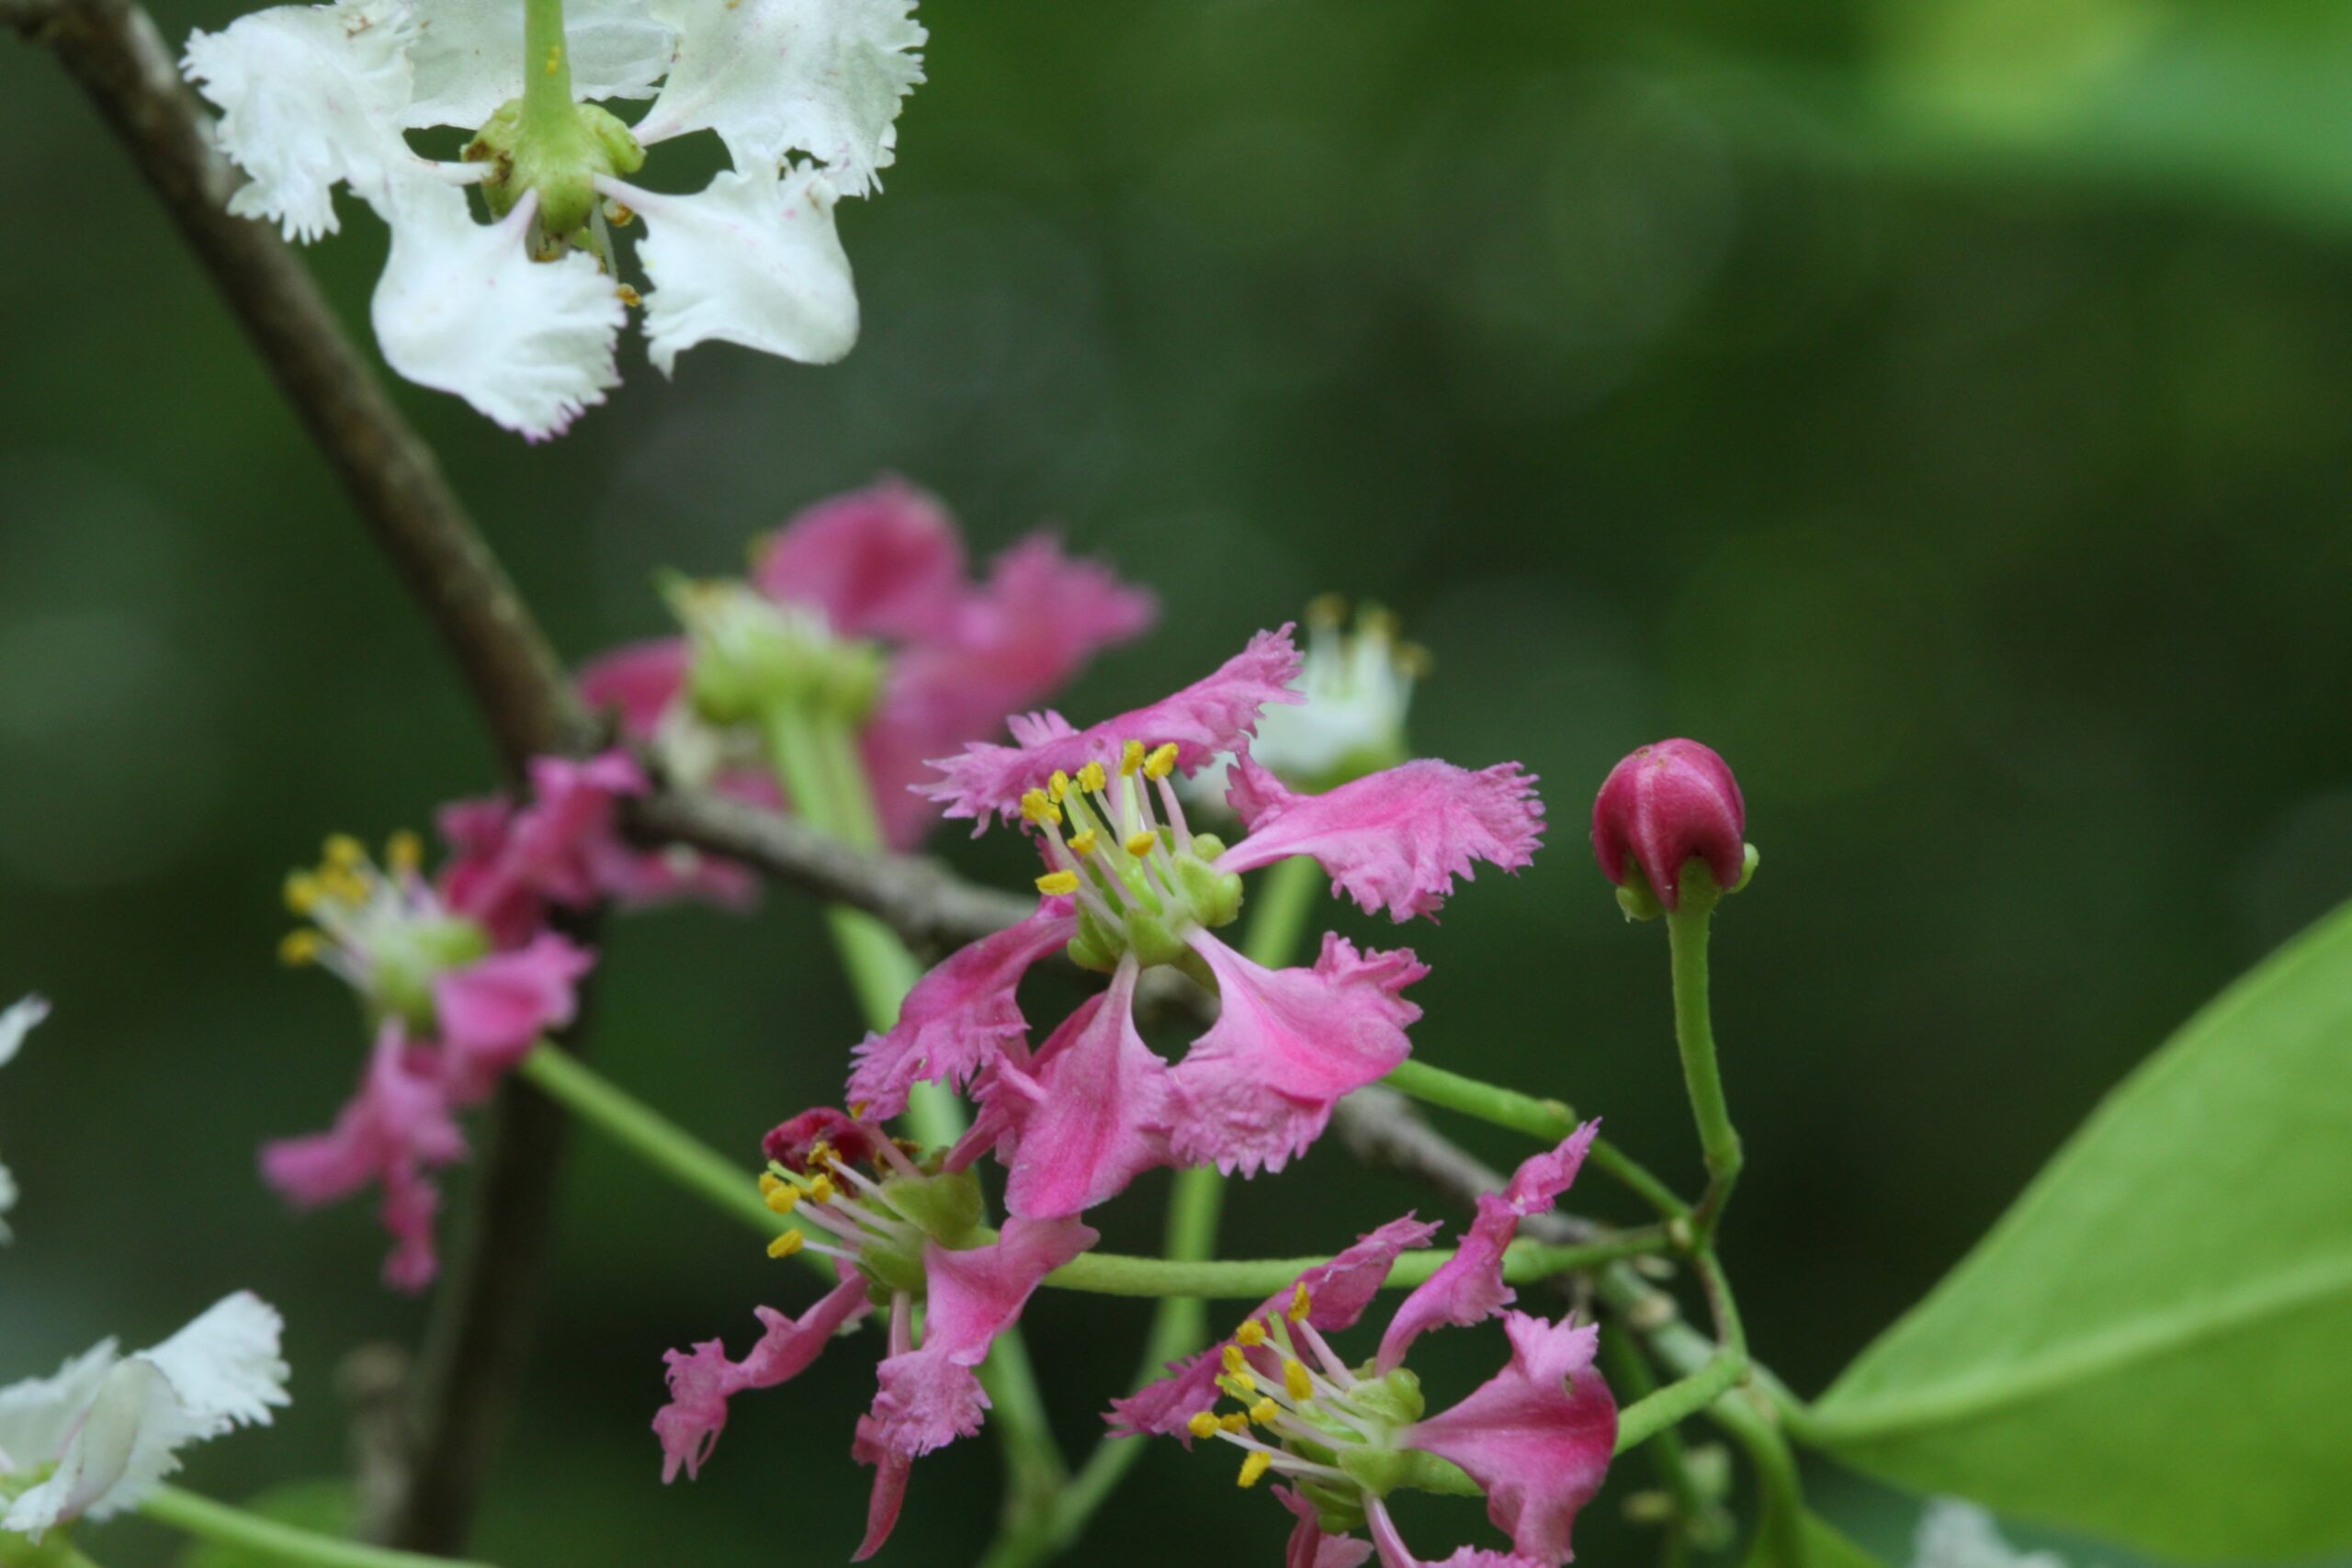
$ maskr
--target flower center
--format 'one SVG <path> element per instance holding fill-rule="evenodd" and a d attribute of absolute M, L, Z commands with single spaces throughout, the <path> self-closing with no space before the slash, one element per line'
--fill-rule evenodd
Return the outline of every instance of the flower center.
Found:
<path fill-rule="evenodd" d="M 289 932 L 279 944 L 280 959 L 291 965 L 317 964 L 355 987 L 378 1016 L 398 1016 L 418 1031 L 430 1032 L 435 1025 L 433 986 L 445 974 L 487 956 L 492 944 L 481 924 L 447 910 L 421 872 L 423 845 L 416 834 L 403 830 L 390 836 L 380 869 L 356 838 L 338 834 L 327 839 L 318 866 L 288 875 L 284 893 L 288 910 L 314 923 Z"/>
<path fill-rule="evenodd" d="M 956 1251 L 981 1244 L 982 1192 L 973 1173 L 926 1171 L 897 1143 L 882 1138 L 876 1143 L 880 1179 L 865 1174 L 827 1145 L 819 1144 L 796 1164 L 772 1160 L 759 1181 L 768 1209 L 806 1222 L 804 1228 L 784 1231 L 768 1245 L 771 1258 L 788 1258 L 805 1249 L 849 1262 L 864 1274 L 875 1303 L 887 1306 L 897 1292 L 921 1298 L 926 1286 L 922 1251 L 929 1241 Z M 830 1240 L 811 1239 L 811 1230 L 824 1233 Z"/>
<path fill-rule="evenodd" d="M 854 728 L 870 713 L 880 691 L 886 665 L 881 650 L 872 643 L 838 637 L 822 614 L 807 607 L 779 603 L 745 583 L 723 581 L 694 581 L 679 579 L 664 584 L 664 591 L 693 648 L 688 683 L 693 706 L 710 723 L 725 726 L 760 722 L 781 705 L 811 709 Z"/>
<path fill-rule="evenodd" d="M 1073 776 L 1057 770 L 1046 788 L 1028 791 L 1022 800 L 1022 816 L 1040 835 L 1052 870 L 1036 880 L 1040 892 L 1077 898 L 1080 928 L 1068 951 L 1082 966 L 1108 972 L 1128 953 L 1146 964 L 1183 963 L 1192 958 L 1185 933 L 1229 924 L 1241 907 L 1241 878 L 1213 867 L 1226 847 L 1216 836 L 1191 832 L 1170 780 L 1179 751 L 1172 742 L 1151 748 L 1132 739 L 1125 742 L 1115 775 L 1100 762 L 1089 762 Z"/>

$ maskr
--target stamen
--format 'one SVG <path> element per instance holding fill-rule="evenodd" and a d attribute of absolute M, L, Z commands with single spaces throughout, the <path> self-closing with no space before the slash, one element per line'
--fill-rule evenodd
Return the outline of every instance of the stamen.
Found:
<path fill-rule="evenodd" d="M 1303 1323 L 1312 1309 L 1312 1300 L 1307 1287 L 1301 1282 L 1296 1285 L 1292 1301 L 1286 1310 L 1285 1316 L 1294 1324 Z"/>
<path fill-rule="evenodd" d="M 1130 855 L 1139 858 L 1147 856 L 1159 842 L 1157 833 L 1146 830 L 1138 830 L 1126 838 L 1123 846 Z"/>
<path fill-rule="evenodd" d="M 1221 1360 L 1227 1373 L 1237 1376 L 1247 1374 L 1250 1369 L 1246 1357 L 1241 1348 L 1229 1342 L 1222 1348 Z"/>
<path fill-rule="evenodd" d="M 806 1235 L 798 1229 L 787 1229 L 778 1234 L 769 1244 L 766 1250 L 769 1258 L 778 1259 L 788 1258 L 800 1251 L 807 1243 Z"/>
<path fill-rule="evenodd" d="M 1314 1397 L 1315 1390 L 1313 1380 L 1303 1363 L 1294 1359 L 1285 1359 L 1283 1369 L 1284 1390 L 1293 1400 L 1303 1403 Z"/>
<path fill-rule="evenodd" d="M 1218 1417 L 1212 1411 L 1200 1411 L 1189 1418 L 1187 1427 L 1193 1438 L 1205 1439 L 1216 1436 L 1221 1428 Z"/>
<path fill-rule="evenodd" d="M 764 1205 L 779 1215 L 789 1214 L 800 1202 L 802 1195 L 798 1190 L 779 1183 L 764 1191 Z"/>
<path fill-rule="evenodd" d="M 1245 1458 L 1238 1474 L 1238 1484 L 1244 1489 L 1253 1487 L 1272 1466 L 1272 1456 L 1268 1451 L 1252 1451 Z"/>
<path fill-rule="evenodd" d="M 324 840 L 322 852 L 325 868 L 351 872 L 366 863 L 367 857 L 365 849 L 358 840 L 349 834 L 333 834 Z"/>
<path fill-rule="evenodd" d="M 288 911 L 300 917 L 308 917 L 315 910 L 324 893 L 318 877 L 309 873 L 294 872 L 287 877 L 284 889 L 284 899 Z"/>
<path fill-rule="evenodd" d="M 402 829 L 392 833 L 388 840 L 386 849 L 387 866 L 398 876 L 406 877 L 415 875 L 421 868 L 423 858 L 423 841 L 413 830 Z"/>
<path fill-rule="evenodd" d="M 1069 795 L 1072 781 L 1066 772 L 1057 768 L 1049 777 L 1047 788 L 1051 799 L 1058 804 Z"/>
<path fill-rule="evenodd" d="M 1262 1397 L 1250 1407 L 1248 1414 L 1249 1422 L 1257 1425 L 1267 1425 L 1276 1420 L 1281 1412 L 1278 1404 L 1270 1397 Z"/>
<path fill-rule="evenodd" d="M 1107 787 L 1107 774 L 1100 761 L 1088 761 L 1080 771 L 1076 777 L 1076 782 L 1080 788 L 1091 794 L 1103 794 Z"/>
<path fill-rule="evenodd" d="M 1125 742 L 1120 763 L 1120 773 L 1132 776 L 1146 765 L 1147 750 L 1142 741 L 1131 739 Z"/>
<path fill-rule="evenodd" d="M 1023 795 L 1020 805 L 1021 813 L 1025 819 L 1035 824 L 1059 823 L 1063 815 L 1054 798 L 1049 798 L 1045 790 L 1032 789 Z"/>
<path fill-rule="evenodd" d="M 1269 1337 L 1262 1323 L 1254 1318 L 1246 1321 L 1236 1332 L 1235 1339 L 1241 1347 L 1251 1348 L 1264 1344 Z"/>
<path fill-rule="evenodd" d="M 306 928 L 290 931 L 281 940 L 277 951 L 280 962 L 290 967 L 303 966 L 318 961 L 323 947 L 323 939 L 318 931 Z"/>
<path fill-rule="evenodd" d="M 1080 884 L 1078 874 L 1074 871 L 1065 869 L 1049 873 L 1037 877 L 1035 884 L 1038 891 L 1048 896 L 1068 896 L 1077 893 Z"/>
<path fill-rule="evenodd" d="M 1180 750 L 1176 743 L 1167 742 L 1151 750 L 1143 764 L 1146 776 L 1155 781 L 1166 779 L 1171 774 L 1177 763 Z"/>
<path fill-rule="evenodd" d="M 1092 828 L 1070 837 L 1068 842 L 1069 850 L 1081 858 L 1091 854 L 1099 842 L 1097 832 Z"/>

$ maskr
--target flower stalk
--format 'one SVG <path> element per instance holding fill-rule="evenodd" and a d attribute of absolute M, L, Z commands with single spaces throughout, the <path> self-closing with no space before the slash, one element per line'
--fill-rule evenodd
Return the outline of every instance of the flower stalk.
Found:
<path fill-rule="evenodd" d="M 1731 1120 L 1720 1074 L 1711 1017 L 1708 953 L 1711 918 L 1715 901 L 1709 887 L 1707 897 L 1687 897 L 1683 907 L 1668 912 L 1675 1023 L 1679 1050 L 1710 1183 L 1691 1216 L 1693 1233 L 1702 1247 L 1712 1235 L 1740 1174 L 1743 1159 L 1741 1140 Z M 1694 868 L 1689 881 L 1696 884 L 1704 874 L 1703 868 Z"/>
<path fill-rule="evenodd" d="M 284 1562 L 315 1568 L 487 1568 L 484 1564 L 379 1547 L 304 1529 L 164 1483 L 141 1505 L 141 1512 L 157 1522 L 209 1542 Z"/>

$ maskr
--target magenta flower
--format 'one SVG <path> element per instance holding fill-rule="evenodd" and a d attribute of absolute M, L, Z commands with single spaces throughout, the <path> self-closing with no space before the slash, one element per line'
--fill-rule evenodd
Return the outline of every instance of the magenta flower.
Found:
<path fill-rule="evenodd" d="M 1227 1171 L 1277 1170 L 1320 1135 L 1338 1100 L 1401 1064 L 1419 1010 L 1401 994 L 1427 971 L 1408 951 L 1366 952 L 1330 933 L 1312 965 L 1267 970 L 1214 934 L 1240 912 L 1241 874 L 1299 854 L 1319 861 L 1340 892 L 1396 921 L 1433 912 L 1478 860 L 1516 870 L 1539 844 L 1543 813 L 1531 779 L 1515 763 L 1474 773 L 1437 761 L 1413 761 L 1313 797 L 1292 793 L 1250 759 L 1246 741 L 1265 703 L 1288 700 L 1298 660 L 1287 629 L 1261 634 L 1217 671 L 1165 700 L 1081 731 L 1052 713 L 1013 719 L 1018 746 L 976 744 L 941 763 L 933 794 L 955 817 L 1019 816 L 1036 836 L 1047 865 L 1035 916 L 958 952 L 914 987 L 894 1028 L 860 1044 L 848 1087 L 851 1100 L 896 1115 L 915 1081 L 944 1080 L 970 1088 L 984 1106 L 981 1123 L 1012 1169 L 1006 1201 L 1012 1213 L 1039 1219 L 1082 1213 L 1155 1165 L 1213 1163 Z M 1172 1066 L 1144 1044 L 1130 1006 L 1142 969 L 1175 964 L 1219 992 L 1220 1017 Z M 1079 964 L 1111 975 L 1109 992 L 1081 1007 L 1032 1055 L 1016 988 L 1034 963 L 1064 947 Z M 1180 771 L 1235 751 L 1231 798 L 1250 834 L 1232 847 L 1190 827 L 1173 781 Z"/>
<path fill-rule="evenodd" d="M 1433 1227 L 1402 1221 L 1374 1234 L 1249 1315 L 1230 1340 L 1171 1369 L 1169 1377 L 1114 1405 L 1109 1419 L 1119 1435 L 1151 1432 L 1228 1442 L 1243 1450 L 1242 1485 L 1276 1473 L 1293 1489 L 1281 1498 L 1296 1518 L 1286 1561 L 1295 1566 L 1364 1561 L 1351 1532 L 1363 1529 L 1385 1568 L 1423 1568 L 1401 1538 L 1385 1499 L 1403 1488 L 1483 1495 L 1490 1520 L 1511 1538 L 1509 1554 L 1466 1546 L 1442 1562 L 1465 1568 L 1554 1568 L 1571 1560 L 1574 1519 L 1600 1488 L 1616 1443 L 1617 1406 L 1594 1367 L 1598 1326 L 1544 1320 L 1506 1309 L 1512 1296 L 1502 1280 L 1503 1255 L 1521 1218 L 1548 1210 L 1581 1162 L 1595 1130 L 1589 1122 L 1555 1150 L 1524 1162 L 1503 1193 L 1481 1199 L 1479 1216 L 1464 1246 L 1400 1306 L 1374 1359 L 1351 1367 L 1332 1348 L 1327 1336 L 1353 1325 L 1402 1247 L 1423 1245 Z M 1456 1404 L 1431 1416 L 1404 1353 L 1419 1332 L 1442 1323 L 1467 1325 L 1500 1314 L 1512 1351 L 1504 1369 Z M 1343 1262 L 1352 1291 L 1334 1307 L 1320 1297 Z M 1220 1393 L 1240 1407 L 1220 1415 L 1214 1407 Z"/>
<path fill-rule="evenodd" d="M 935 499 L 896 479 L 822 502 L 801 513 L 759 547 L 751 574 L 753 585 L 773 602 L 812 613 L 831 637 L 887 645 L 890 659 L 881 694 L 860 731 L 860 750 L 888 843 L 910 849 L 936 823 L 938 813 L 910 791 L 927 774 L 924 761 L 997 728 L 1006 714 L 1045 698 L 1076 674 L 1097 652 L 1139 635 L 1156 615 L 1153 600 L 1097 563 L 1067 558 L 1049 536 L 1033 534 L 1000 555 L 984 581 L 972 582 L 956 525 Z M 586 701 L 616 711 L 629 738 L 655 744 L 679 773 L 768 805 L 781 802 L 773 783 L 751 757 L 694 719 L 686 695 L 688 645 L 673 638 L 629 645 L 589 664 L 579 678 Z"/>
<path fill-rule="evenodd" d="M 877 1551 L 896 1525 L 913 1460 L 978 1430 L 989 1403 L 976 1372 L 996 1337 L 1012 1325 L 1044 1277 L 1094 1244 L 1097 1233 L 1072 1218 L 1041 1222 L 1013 1218 L 993 1237 L 979 1226 L 981 1201 L 977 1179 L 952 1161 L 921 1168 L 878 1129 L 831 1110 L 806 1113 L 778 1127 L 767 1139 L 772 1162 L 763 1182 L 771 1209 L 801 1216 L 828 1241 L 807 1240 L 809 1231 L 786 1231 L 769 1249 L 774 1257 L 808 1249 L 832 1258 L 840 1283 L 797 1320 L 762 1307 L 763 1337 L 741 1361 L 729 1359 L 718 1339 L 666 1354 L 671 1400 L 653 1419 L 664 1454 L 664 1481 L 699 1473 L 724 1427 L 732 1394 L 784 1382 L 806 1369 L 838 1331 L 879 1305 L 888 1313 L 888 1343 L 872 1406 L 856 1427 L 852 1453 L 876 1470 L 861 1562 Z M 855 1168 L 860 1152 L 876 1156 L 874 1177 Z M 915 1306 L 923 1306 L 922 1334 L 915 1330 Z"/>
<path fill-rule="evenodd" d="M 641 850 L 624 840 L 618 829 L 619 802 L 646 792 L 650 783 L 633 758 L 616 750 L 582 761 L 555 757 L 535 758 L 529 765 L 533 797 L 521 805 L 503 795 L 453 803 L 439 813 L 438 827 L 454 852 L 439 880 L 448 906 L 480 921 L 503 946 L 521 942 L 544 920 L 550 907 L 577 909 L 607 899 L 627 907 L 643 907 L 692 897 L 740 908 L 756 897 L 756 883 L 746 869 L 683 846 L 659 851 Z"/>
<path fill-rule="evenodd" d="M 437 1270 L 432 1227 L 438 1200 L 429 1172 L 467 1154 L 454 1114 L 483 1100 L 539 1039 L 571 1022 L 594 953 L 538 924 L 549 904 L 568 900 L 583 884 L 597 813 L 582 807 L 598 765 L 546 763 L 534 770 L 552 787 L 549 800 L 507 815 L 494 852 L 461 856 L 435 881 L 422 873 L 422 845 L 413 834 L 394 835 L 380 867 L 355 840 L 330 838 L 321 864 L 288 879 L 287 903 L 314 924 L 288 934 L 280 951 L 289 964 L 316 964 L 353 987 L 378 1037 L 359 1089 L 327 1133 L 268 1144 L 260 1156 L 264 1178 L 299 1209 L 315 1208 L 374 1184 L 382 1188 L 381 1220 L 395 1242 L 385 1277 L 396 1289 L 421 1290 Z M 549 868 L 541 879 L 521 874 L 534 861 Z"/>
<path fill-rule="evenodd" d="M 439 1196 L 427 1172 L 465 1157 L 467 1146 L 451 1113 L 447 1089 L 435 1050 L 408 1042 L 397 1019 L 382 1025 L 358 1089 L 326 1133 L 266 1144 L 260 1154 L 265 1179 L 299 1209 L 311 1209 L 342 1200 L 371 1185 L 381 1188 L 380 1221 L 395 1245 L 383 1268 L 386 1283 L 409 1292 L 422 1290 L 438 1272 L 432 1228 Z"/>
<path fill-rule="evenodd" d="M 1611 770 L 1595 802 L 1590 836 L 1596 855 L 1608 879 L 1623 887 L 1631 874 L 1628 863 L 1638 869 L 1660 907 L 1670 911 L 1679 907 L 1683 869 L 1694 859 L 1703 862 L 1719 889 L 1732 890 L 1743 877 L 1746 858 L 1744 802 L 1736 778 L 1720 755 L 1698 741 L 1678 739 L 1640 747 Z"/>

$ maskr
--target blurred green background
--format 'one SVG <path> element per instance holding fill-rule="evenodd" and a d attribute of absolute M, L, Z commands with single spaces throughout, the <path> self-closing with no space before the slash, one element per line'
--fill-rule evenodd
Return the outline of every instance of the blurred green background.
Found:
<path fill-rule="evenodd" d="M 397 387 L 569 658 L 663 626 L 652 571 L 719 571 L 800 503 L 896 469 L 942 492 L 985 552 L 1044 519 L 1163 595 L 1159 631 L 1104 661 L 1062 705 L 1090 716 L 1187 680 L 1326 589 L 1385 602 L 1436 657 L 1413 723 L 1419 748 L 1469 764 L 1521 757 L 1544 777 L 1556 830 L 1532 873 L 1482 880 L 1409 941 L 1428 962 L 1422 1053 L 1603 1112 L 1622 1144 L 1689 1186 L 1697 1169 L 1669 1043 L 1662 933 L 1623 925 L 1581 840 L 1589 795 L 1617 755 L 1667 733 L 1707 739 L 1741 772 L 1763 871 L 1719 923 L 1718 1021 L 1751 1168 L 1725 1244 L 1760 1354 L 1810 1393 L 1955 1259 L 2101 1093 L 2205 997 L 2352 886 L 2345 427 L 2352 411 L 2352 11 L 2290 1 L 2030 0 L 1771 6 L 1000 0 L 928 7 L 930 83 L 910 100 L 887 194 L 842 214 L 867 321 L 855 355 L 825 371 L 705 347 L 666 385 L 625 339 L 627 385 L 560 442 L 530 449 L 438 394 Z M 381 1243 L 364 1203 L 296 1221 L 255 1180 L 255 1143 L 326 1122 L 362 1045 L 340 989 L 275 967 L 278 878 L 331 828 L 378 836 L 490 781 L 491 754 L 449 670 L 173 232 L 51 62 L 0 48 L 0 198 L 11 216 L 0 453 L 0 997 L 43 988 L 58 1011 L 0 1085 L 0 1139 L 27 1191 L 0 1273 L 0 1378 L 36 1371 L 107 1330 L 147 1343 L 225 1290 L 249 1284 L 287 1309 L 299 1404 L 277 1426 L 203 1452 L 190 1479 L 227 1497 L 342 1464 L 334 1368 L 357 1344 L 416 1338 L 424 1308 L 376 1286 Z M 600 1145 L 576 1147 L 523 1423 L 500 1462 L 479 1549 L 499 1562 L 833 1563 L 856 1543 L 865 1479 L 846 1452 L 874 1352 L 848 1343 L 793 1389 L 745 1401 L 704 1481 L 663 1491 L 649 1432 L 665 1346 L 752 1332 L 754 1303 L 800 1305 L 806 1282 Z M 811 908 L 782 892 L 749 920 L 684 909 L 616 925 L 599 978 L 594 1050 L 605 1070 L 748 1162 L 764 1124 L 832 1089 L 857 1026 Z M 1272 1560 L 1286 1517 L 1214 1460 L 1163 1446 L 1077 1556 L 1142 1565 Z M 1236 1197 L 1234 1254 L 1324 1249 L 1419 1200 L 1330 1147 Z M 1028 1323 L 1068 1441 L 1126 1378 L 1141 1308 L 1049 1294 Z M 996 1456 L 970 1442 L 925 1462 L 889 1562 L 962 1561 L 991 1517 Z M 380 226 L 346 200 L 345 231 L 311 257 L 356 329 L 384 249 Z M 1822 1473 L 1827 1510 L 1899 1558 L 1908 1507 Z M 170 1540 L 134 1522 L 87 1538 L 109 1567 L 164 1561 Z M 1499 1336 L 1437 1345 L 1440 1386 L 1493 1364 Z M 1113 1211 L 1114 1244 L 1149 1244 L 1159 1178 Z M 1586 1561 L 1647 1551 L 1606 1506 L 1590 1516 Z M 232 18 L 225 0 L 169 0 L 166 35 Z M 939 847 L 1009 880 L 1009 844 Z M 1514 1145 L 1447 1123 L 1499 1161 Z"/>

